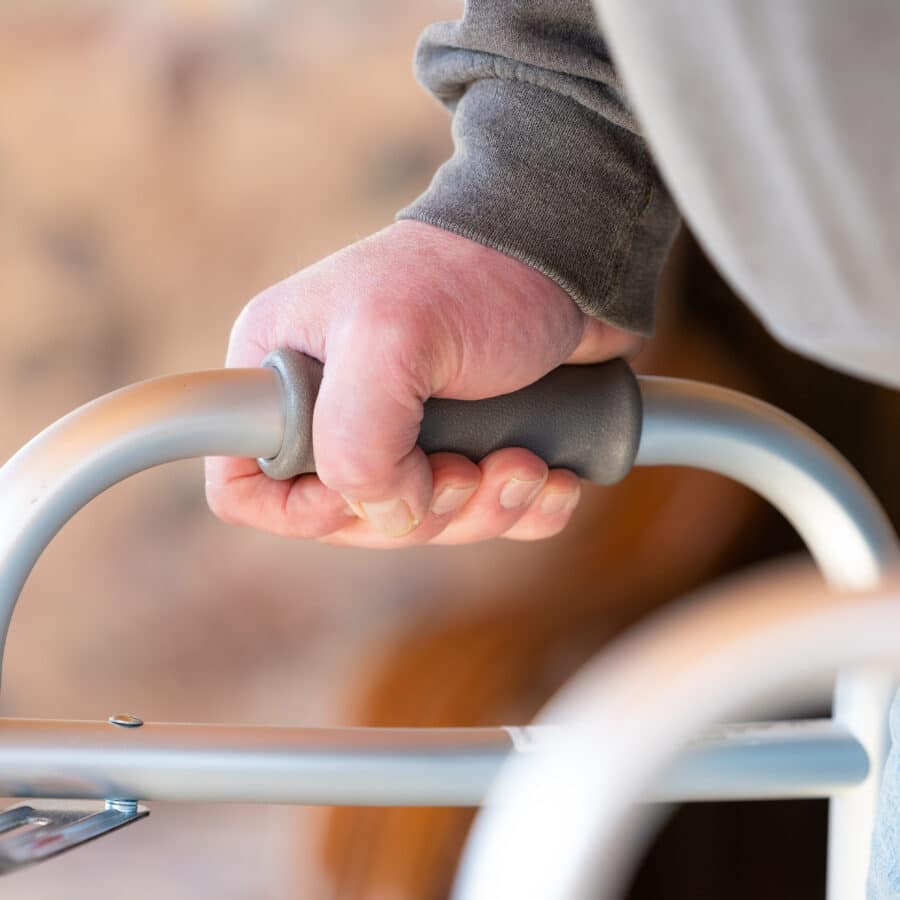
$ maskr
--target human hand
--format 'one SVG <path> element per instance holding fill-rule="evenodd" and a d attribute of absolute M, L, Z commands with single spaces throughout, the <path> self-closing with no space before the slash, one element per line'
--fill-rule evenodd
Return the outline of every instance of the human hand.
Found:
<path fill-rule="evenodd" d="M 562 363 L 595 362 L 636 352 L 641 338 L 584 315 L 557 284 L 528 265 L 453 233 L 414 221 L 400 221 L 267 289 L 246 306 L 232 329 L 227 358 L 228 366 L 257 367 L 269 351 L 287 346 L 324 361 L 324 374 L 313 418 L 313 441 L 318 473 L 283 482 L 268 479 L 253 460 L 213 458 L 206 461 L 207 497 L 211 510 L 223 520 L 279 534 L 353 546 L 395 547 L 426 543 L 465 543 L 501 536 L 522 540 L 549 537 L 563 529 L 579 500 L 580 484 L 573 472 L 549 469 L 537 456 L 521 448 L 499 449 L 477 464 L 457 454 L 435 453 L 428 458 L 416 444 L 424 400 L 431 396 L 475 400 L 524 388 Z"/>

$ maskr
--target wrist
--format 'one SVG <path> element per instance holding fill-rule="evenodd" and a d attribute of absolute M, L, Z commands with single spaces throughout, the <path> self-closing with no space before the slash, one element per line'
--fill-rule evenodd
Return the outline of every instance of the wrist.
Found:
<path fill-rule="evenodd" d="M 566 359 L 572 363 L 590 363 L 617 357 L 631 358 L 641 350 L 644 339 L 638 332 L 619 328 L 582 312 L 573 298 L 551 277 L 535 266 L 462 234 L 452 226 L 446 228 L 412 219 L 402 219 L 387 229 L 392 237 L 414 245 L 417 255 L 424 252 L 429 255 L 432 274 L 455 283 L 455 296 L 495 303 L 508 294 L 522 299 L 523 317 L 527 317 L 526 308 L 543 307 L 545 312 L 557 308 L 564 318 L 573 320 L 571 331 L 575 336 Z M 471 273 L 477 273 L 477 288 L 472 288 Z"/>
<path fill-rule="evenodd" d="M 464 230 L 450 224 L 440 225 L 414 219 L 401 219 L 386 229 L 393 237 L 410 245 L 409 249 L 421 254 L 424 250 L 431 258 L 429 262 L 437 262 L 439 270 L 444 274 L 449 270 L 466 279 L 474 272 L 484 285 L 502 285 L 508 289 L 551 304 L 570 307 L 584 317 L 572 298 L 563 287 L 537 265 L 481 241 L 475 236 L 469 236 Z"/>

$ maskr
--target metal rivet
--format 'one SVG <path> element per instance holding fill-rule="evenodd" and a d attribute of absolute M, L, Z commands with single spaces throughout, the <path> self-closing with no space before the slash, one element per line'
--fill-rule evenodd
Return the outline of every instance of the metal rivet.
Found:
<path fill-rule="evenodd" d="M 109 723 L 120 727 L 133 728 L 139 727 L 143 725 L 143 720 L 136 716 L 131 714 L 114 714 L 107 719 Z"/>
<path fill-rule="evenodd" d="M 138 807 L 137 801 L 133 800 L 117 799 L 107 799 L 105 802 L 105 809 L 114 811 L 131 816 L 136 814 Z"/>

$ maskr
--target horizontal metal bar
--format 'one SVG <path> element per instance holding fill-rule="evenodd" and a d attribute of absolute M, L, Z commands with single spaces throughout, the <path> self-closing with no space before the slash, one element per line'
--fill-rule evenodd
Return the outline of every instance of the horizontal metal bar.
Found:
<path fill-rule="evenodd" d="M 728 725 L 706 731 L 701 738 L 690 745 L 686 754 L 654 792 L 654 800 L 697 800 L 808 798 L 832 796 L 862 783 L 869 775 L 870 765 L 866 750 L 842 723 L 827 719 Z"/>
<path fill-rule="evenodd" d="M 5 719 L 0 720 L 0 795 L 23 797 L 83 798 L 127 797 L 138 800 L 317 804 L 328 805 L 477 805 L 511 748 L 509 736 L 500 729 L 333 729 L 149 723 L 127 729 L 104 722 Z"/>
<path fill-rule="evenodd" d="M 406 729 L 261 727 L 148 723 L 136 728 L 122 728 L 108 723 L 52 720 L 0 719 L 0 795 L 12 797 L 90 799 L 121 798 L 191 802 L 234 802 L 326 805 L 425 806 L 479 806 L 504 760 L 512 753 L 539 752 L 543 740 L 552 740 L 553 728 Z M 869 772 L 866 751 L 844 727 L 830 720 L 809 721 L 728 726 L 712 731 L 692 743 L 682 761 L 648 799 L 670 801 L 812 797 L 826 797 L 860 784 Z"/>

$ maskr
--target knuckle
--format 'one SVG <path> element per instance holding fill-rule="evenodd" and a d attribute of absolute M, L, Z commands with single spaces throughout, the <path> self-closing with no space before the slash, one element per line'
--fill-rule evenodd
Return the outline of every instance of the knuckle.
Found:
<path fill-rule="evenodd" d="M 406 395 L 410 390 L 419 395 L 427 395 L 430 391 L 436 348 L 440 343 L 431 324 L 423 321 L 415 307 L 405 306 L 401 309 L 394 303 L 377 302 L 365 307 L 358 315 L 354 330 L 359 353 L 368 359 L 371 366 L 377 373 L 380 388 L 393 394 Z"/>
<path fill-rule="evenodd" d="M 340 436 L 331 436 L 322 455 L 317 454 L 317 473 L 322 482 L 328 487 L 342 493 L 369 493 L 376 487 L 384 475 L 383 468 L 368 454 L 352 443 L 345 440 Z"/>
<path fill-rule="evenodd" d="M 229 354 L 245 360 L 248 349 L 252 356 L 260 358 L 277 346 L 279 334 L 283 331 L 286 324 L 284 288 L 282 284 L 276 284 L 253 297 L 244 307 L 233 322 L 229 337 Z M 305 320 L 302 316 L 289 316 L 290 330 L 299 331 L 302 338 L 305 334 L 302 325 Z"/>
<path fill-rule="evenodd" d="M 261 323 L 267 319 L 267 310 L 270 300 L 270 295 L 268 291 L 263 291 L 245 304 L 233 323 L 230 334 L 230 342 L 235 343 L 250 339 L 259 332 Z"/>

